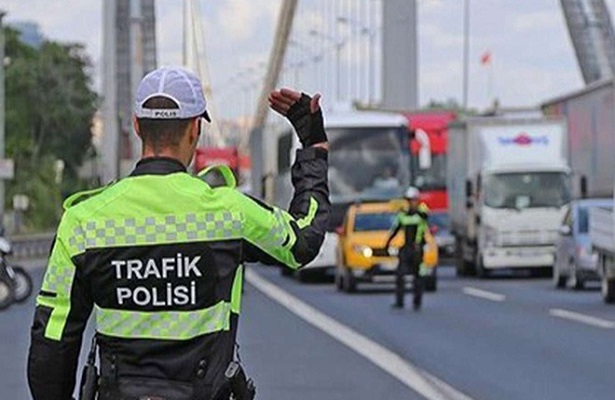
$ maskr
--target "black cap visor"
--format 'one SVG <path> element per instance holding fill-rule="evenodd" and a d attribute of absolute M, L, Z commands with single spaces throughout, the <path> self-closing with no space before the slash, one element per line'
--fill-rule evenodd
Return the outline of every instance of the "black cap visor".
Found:
<path fill-rule="evenodd" d="M 208 122 L 211 123 L 211 119 L 206 109 L 201 116 L 203 118 Z"/>

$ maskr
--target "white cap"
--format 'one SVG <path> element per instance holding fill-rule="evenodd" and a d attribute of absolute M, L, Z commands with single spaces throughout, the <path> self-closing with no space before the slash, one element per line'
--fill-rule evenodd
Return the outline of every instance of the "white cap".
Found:
<path fill-rule="evenodd" d="M 189 119 L 197 117 L 204 117 L 209 123 L 211 121 L 206 108 L 206 101 L 203 93 L 202 84 L 198 77 L 193 73 L 185 69 L 176 67 L 161 67 L 147 74 L 140 82 L 136 92 L 135 113 L 137 118 L 154 119 Z M 153 97 L 163 97 L 172 101 L 177 104 L 177 108 L 169 109 L 159 109 L 143 108 L 143 104 Z"/>
<path fill-rule="evenodd" d="M 410 199 L 419 199 L 420 192 L 419 191 L 416 187 L 411 186 L 409 187 L 408 187 L 405 193 L 405 198 Z"/>

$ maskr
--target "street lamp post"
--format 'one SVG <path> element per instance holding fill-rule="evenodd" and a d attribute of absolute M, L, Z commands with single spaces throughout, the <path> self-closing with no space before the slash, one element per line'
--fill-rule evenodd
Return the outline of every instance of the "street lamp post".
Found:
<path fill-rule="evenodd" d="M 376 51 L 375 46 L 376 30 L 350 18 L 339 16 L 337 19 L 337 23 L 346 24 L 360 33 L 367 36 L 369 41 L 368 68 L 368 79 L 369 83 L 368 90 L 368 96 L 369 102 L 371 105 L 375 95 L 375 59 Z"/>
<path fill-rule="evenodd" d="M 4 65 L 5 57 L 5 38 L 3 22 L 6 12 L 0 9 L 0 159 L 4 159 L 5 155 L 5 69 Z M 5 210 L 5 187 L 4 180 L 0 178 L 0 218 L 3 219 Z M 4 222 L 0 219 L 0 227 Z"/>
<path fill-rule="evenodd" d="M 469 35 L 470 23 L 469 4 L 469 0 L 464 0 L 464 43 L 463 50 L 464 48 L 463 59 L 463 107 L 464 111 L 467 111 L 468 105 L 469 79 Z"/>
<path fill-rule="evenodd" d="M 322 33 L 316 30 L 311 30 L 309 33 L 310 35 L 333 43 L 336 51 L 335 57 L 336 81 L 336 97 L 337 101 L 342 101 L 341 94 L 341 52 L 346 42 L 345 40 L 340 40 Z"/>
<path fill-rule="evenodd" d="M 317 64 L 322 60 L 323 56 L 309 46 L 300 41 L 292 39 L 287 43 L 298 50 L 303 51 L 308 55 L 305 59 L 300 59 L 299 56 L 294 64 L 296 68 L 296 74 L 300 68 L 302 68 L 308 64 L 308 61 L 311 61 L 314 65 L 314 86 L 318 87 L 320 82 L 320 77 L 318 69 Z M 299 85 L 298 73 L 296 79 L 296 85 Z"/>

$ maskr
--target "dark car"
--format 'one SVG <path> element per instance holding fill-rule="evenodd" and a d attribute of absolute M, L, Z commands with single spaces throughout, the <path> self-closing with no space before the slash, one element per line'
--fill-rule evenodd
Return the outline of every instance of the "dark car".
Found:
<path fill-rule="evenodd" d="M 613 199 L 582 199 L 572 201 L 561 225 L 555 247 L 555 262 L 553 268 L 553 281 L 556 288 L 570 287 L 576 289 L 582 289 L 587 281 L 598 281 L 599 277 L 597 269 L 597 255 L 593 252 L 589 235 L 589 210 L 594 207 L 612 207 Z"/>

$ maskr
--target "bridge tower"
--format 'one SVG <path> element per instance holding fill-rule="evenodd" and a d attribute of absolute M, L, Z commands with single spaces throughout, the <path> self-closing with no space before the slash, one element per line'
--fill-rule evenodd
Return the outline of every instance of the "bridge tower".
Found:
<path fill-rule="evenodd" d="M 612 77 L 615 70 L 615 36 L 609 11 L 604 0 L 560 0 L 581 73 L 586 84 L 599 80 Z"/>
<path fill-rule="evenodd" d="M 131 118 L 136 87 L 142 77 L 157 66 L 155 0 L 103 0 L 103 104 L 102 108 L 103 134 L 101 145 L 102 160 L 102 182 L 107 182 L 125 175 L 133 166 L 141 151 L 139 141 L 133 133 Z"/>

